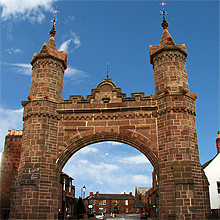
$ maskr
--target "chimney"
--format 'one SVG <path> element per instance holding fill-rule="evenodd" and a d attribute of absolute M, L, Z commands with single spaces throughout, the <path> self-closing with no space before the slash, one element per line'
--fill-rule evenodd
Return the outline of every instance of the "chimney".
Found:
<path fill-rule="evenodd" d="M 93 195 L 93 192 L 90 192 L 90 196 Z"/>
<path fill-rule="evenodd" d="M 96 195 L 99 196 L 99 191 L 98 192 L 97 190 Z"/>
<path fill-rule="evenodd" d="M 130 191 L 130 195 L 132 195 L 132 191 Z"/>
<path fill-rule="evenodd" d="M 218 155 L 220 152 L 220 131 L 217 131 L 217 137 L 216 141 L 217 153 Z"/>

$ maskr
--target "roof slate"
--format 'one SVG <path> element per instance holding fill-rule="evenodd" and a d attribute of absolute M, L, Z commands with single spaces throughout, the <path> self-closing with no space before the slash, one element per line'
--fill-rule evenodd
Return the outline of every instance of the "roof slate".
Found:
<path fill-rule="evenodd" d="M 102 200 L 134 200 L 134 197 L 132 195 L 128 194 L 98 194 L 100 195 L 95 194 L 93 195 L 91 195 L 86 198 L 87 199 Z"/>

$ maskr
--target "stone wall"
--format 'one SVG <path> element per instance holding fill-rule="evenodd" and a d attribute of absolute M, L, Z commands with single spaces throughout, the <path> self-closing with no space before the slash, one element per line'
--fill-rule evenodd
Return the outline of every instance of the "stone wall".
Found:
<path fill-rule="evenodd" d="M 5 143 L 4 150 L 1 154 L 1 165 L 0 176 L 1 174 L 0 183 L 0 192 L 1 202 L 0 200 L 1 208 L 1 213 L 2 217 L 6 217 L 9 212 L 10 206 L 11 188 L 11 184 L 14 178 L 16 172 L 19 166 L 20 160 L 20 153 L 22 137 L 22 129 L 21 131 L 13 129 L 12 131 L 10 130 L 9 129 L 8 134 L 5 138 Z"/>

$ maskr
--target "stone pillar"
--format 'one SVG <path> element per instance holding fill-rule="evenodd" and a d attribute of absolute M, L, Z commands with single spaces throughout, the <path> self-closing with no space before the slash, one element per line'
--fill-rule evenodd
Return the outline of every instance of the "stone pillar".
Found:
<path fill-rule="evenodd" d="M 155 87 L 156 98 L 158 107 L 157 123 L 158 139 L 159 178 L 159 203 L 160 219 L 204 219 L 209 211 L 209 202 L 207 198 L 208 189 L 206 184 L 206 180 L 200 163 L 199 158 L 197 135 L 195 120 L 196 111 L 195 108 L 195 101 L 196 95 L 190 95 L 188 89 L 188 82 L 185 62 L 187 54 L 185 45 L 176 45 L 166 28 L 164 28 L 161 40 L 159 45 L 150 46 L 150 59 L 154 69 Z"/>
<path fill-rule="evenodd" d="M 59 173 L 56 168 L 57 153 L 58 151 L 57 147 L 58 121 L 58 115 L 56 111 L 59 99 L 62 95 L 64 69 L 66 69 L 66 52 L 59 52 L 57 51 L 55 42 L 53 37 L 51 37 L 49 42 L 44 44 L 39 54 L 35 54 L 31 62 L 32 66 L 32 77 L 30 93 L 28 97 L 28 101 L 23 101 L 24 110 L 23 121 L 24 119 L 23 136 L 22 135 L 23 140 L 21 150 L 21 157 L 20 164 L 13 186 L 13 190 L 11 202 L 10 219 L 57 219 L 58 215 L 59 180 Z"/>

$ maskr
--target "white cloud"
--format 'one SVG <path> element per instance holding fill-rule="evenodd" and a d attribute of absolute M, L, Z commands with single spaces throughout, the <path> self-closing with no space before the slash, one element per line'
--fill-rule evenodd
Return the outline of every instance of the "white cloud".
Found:
<path fill-rule="evenodd" d="M 31 64 L 17 63 L 12 64 L 10 63 L 4 63 L 4 64 L 13 66 L 12 70 L 16 73 L 18 74 L 29 75 L 29 76 L 32 75 L 32 68 Z"/>
<path fill-rule="evenodd" d="M 146 186 L 151 183 L 150 179 L 145 175 L 135 175 L 132 177 L 132 181 L 137 185 L 141 185 Z"/>
<path fill-rule="evenodd" d="M 1 123 L 0 130 L 0 152 L 3 151 L 4 147 L 5 136 L 7 135 L 8 131 L 8 129 L 22 129 L 23 127 L 22 114 L 23 116 L 23 108 L 16 110 L 6 109 L 0 108 L 0 119 Z"/>
<path fill-rule="evenodd" d="M 76 35 L 76 33 L 71 31 L 72 32 L 68 32 L 68 35 L 70 35 L 70 39 L 66 40 L 65 42 L 61 44 L 58 50 L 59 51 L 68 51 L 68 53 L 72 53 L 73 52 L 81 46 L 81 42 L 79 36 Z M 71 41 L 74 45 L 72 49 L 69 49 L 71 43 Z"/>
<path fill-rule="evenodd" d="M 123 157 L 121 160 L 121 162 L 129 164 L 148 164 L 150 163 L 146 156 L 142 154 L 139 154 L 141 155 L 127 157 Z"/>
<path fill-rule="evenodd" d="M 103 169 L 107 172 L 112 172 L 117 170 L 120 168 L 118 166 L 113 164 L 109 164 L 101 163 L 101 169 L 105 168 Z"/>
<path fill-rule="evenodd" d="M 79 164 L 83 164 L 83 165 L 88 163 L 90 161 L 83 159 L 81 160 L 79 160 Z"/>
<path fill-rule="evenodd" d="M 66 25 L 69 21 L 74 21 L 75 19 L 75 17 L 73 16 L 68 16 L 68 17 L 65 22 Z"/>
<path fill-rule="evenodd" d="M 123 143 L 112 141 L 108 141 L 107 143 L 113 146 L 118 146 L 123 145 Z"/>
<path fill-rule="evenodd" d="M 17 49 L 12 48 L 4 50 L 10 54 L 12 54 L 15 53 L 13 54 L 22 53 L 22 50 L 21 49 Z"/>
<path fill-rule="evenodd" d="M 61 45 L 58 50 L 59 51 L 67 51 L 68 49 L 68 47 L 70 43 L 72 40 L 73 39 L 70 39 L 68 40 L 61 44 Z"/>
<path fill-rule="evenodd" d="M 94 153 L 98 152 L 98 149 L 97 148 L 88 146 L 89 147 L 85 147 L 79 151 L 81 152 L 79 153 L 86 154 L 90 153 Z"/>
<path fill-rule="evenodd" d="M 86 72 L 76 69 L 77 68 L 68 67 L 66 71 L 65 72 L 64 79 L 67 78 L 72 81 L 76 84 L 77 84 L 81 83 L 84 79 L 90 77 Z M 2 64 L 8 65 L 12 66 L 12 69 L 14 73 L 26 75 L 31 76 L 32 74 L 32 68 L 31 64 L 19 63 L 10 63 L 2 62 Z"/>
<path fill-rule="evenodd" d="M 84 79 L 89 77 L 89 76 L 86 72 L 76 69 L 77 68 L 68 67 L 66 71 L 65 72 L 64 79 L 67 78 L 73 81 L 74 81 L 75 84 L 77 84 L 81 83 Z"/>
<path fill-rule="evenodd" d="M 42 11 L 53 11 L 53 9 L 52 4 L 57 0 L 12 0 L 14 1 L 8 0 L 0 0 L 0 5 L 2 9 L 1 18 L 4 20 L 8 20 L 12 18 L 16 19 L 16 21 L 19 20 L 26 20 L 26 19 L 33 23 L 37 22 L 41 23 L 45 16 Z"/>

